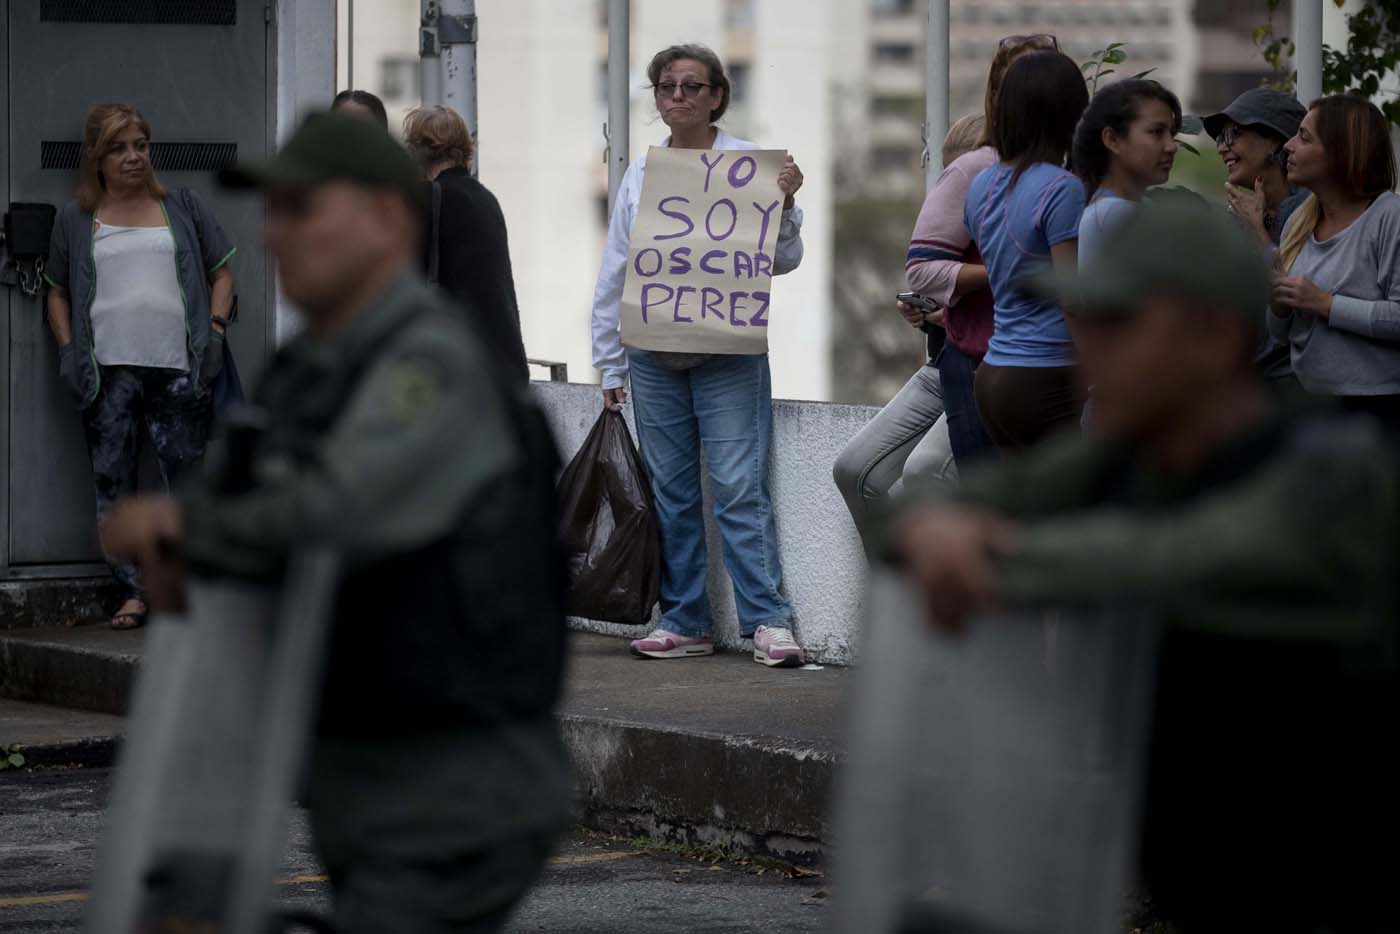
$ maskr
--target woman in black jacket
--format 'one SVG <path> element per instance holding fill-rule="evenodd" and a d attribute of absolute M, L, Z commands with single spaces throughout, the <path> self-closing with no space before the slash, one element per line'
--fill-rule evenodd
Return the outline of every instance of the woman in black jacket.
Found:
<path fill-rule="evenodd" d="M 529 380 L 504 218 L 496 198 L 469 173 L 474 145 L 464 120 L 454 111 L 441 105 L 414 109 L 404 120 L 404 140 L 429 179 L 423 245 L 423 269 L 428 276 L 470 314 L 508 372 Z"/>

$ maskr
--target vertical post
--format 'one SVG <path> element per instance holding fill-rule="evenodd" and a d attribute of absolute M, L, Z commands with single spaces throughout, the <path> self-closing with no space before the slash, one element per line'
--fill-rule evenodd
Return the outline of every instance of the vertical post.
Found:
<path fill-rule="evenodd" d="M 1305 105 L 1322 95 L 1323 0 L 1294 0 L 1294 21 L 1295 61 L 1297 69 L 1296 91 L 1298 99 Z"/>
<path fill-rule="evenodd" d="M 608 121 L 605 127 L 606 148 L 605 157 L 608 167 L 608 209 L 610 218 L 621 182 L 628 166 L 630 153 L 630 112 L 629 89 L 630 33 L 630 0 L 609 0 L 607 14 L 608 39 L 607 87 Z"/>
<path fill-rule="evenodd" d="M 464 119 L 479 153 L 480 149 L 477 110 L 477 50 L 478 28 L 475 0 L 441 0 L 437 29 L 438 42 L 440 43 L 442 103 L 458 112 Z M 477 173 L 478 159 L 473 160 L 472 175 Z"/>
<path fill-rule="evenodd" d="M 347 0 L 347 89 L 355 89 L 354 72 L 354 0 Z"/>
<path fill-rule="evenodd" d="M 440 51 L 437 26 L 439 13 L 439 4 L 434 0 L 420 0 L 420 101 L 424 106 L 441 105 L 443 96 Z"/>
<path fill-rule="evenodd" d="M 924 126 L 926 186 L 931 187 L 942 171 L 941 147 L 949 125 L 950 46 L 949 39 L 950 23 L 949 0 L 928 0 L 926 51 L 926 113 Z"/>

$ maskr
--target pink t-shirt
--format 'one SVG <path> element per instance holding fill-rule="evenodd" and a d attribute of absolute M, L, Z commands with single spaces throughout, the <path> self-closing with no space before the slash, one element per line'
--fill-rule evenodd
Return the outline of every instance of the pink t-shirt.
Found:
<path fill-rule="evenodd" d="M 906 278 L 910 289 L 934 300 L 946 308 L 945 325 L 949 342 L 969 356 L 980 359 L 986 352 L 993 328 L 994 311 L 990 289 L 982 289 L 955 299 L 953 293 L 959 271 L 965 263 L 982 265 L 982 259 L 964 222 L 964 205 L 969 185 L 978 174 L 998 161 L 996 150 L 988 145 L 964 154 L 945 168 L 928 193 L 918 216 L 907 255 Z"/>

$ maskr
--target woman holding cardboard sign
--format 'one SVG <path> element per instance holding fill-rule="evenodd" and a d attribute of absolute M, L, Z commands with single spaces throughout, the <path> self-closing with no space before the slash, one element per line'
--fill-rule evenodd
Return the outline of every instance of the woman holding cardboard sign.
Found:
<path fill-rule="evenodd" d="M 780 591 L 782 577 L 768 477 L 772 412 L 770 375 L 767 355 L 655 353 L 624 348 L 619 327 L 632 230 L 641 198 L 645 158 L 630 165 L 618 192 L 594 299 L 592 319 L 594 365 L 602 372 L 603 405 L 616 411 L 627 398 L 625 383 L 631 378 L 637 430 L 650 478 L 660 527 L 662 554 L 661 621 L 648 637 L 631 642 L 632 653 L 645 658 L 680 658 L 713 654 L 711 613 L 706 593 L 706 552 L 701 490 L 701 447 L 703 443 L 726 565 L 734 587 L 741 635 L 754 638 L 754 660 L 771 667 L 798 667 L 804 657 L 792 634 L 793 608 Z M 730 85 L 719 57 L 705 46 L 683 44 L 660 51 L 647 68 L 658 112 L 672 133 L 662 146 L 701 150 L 757 150 L 757 144 L 735 138 L 715 125 L 728 107 Z M 777 177 L 784 201 L 772 258 L 772 274 L 791 272 L 802 261 L 801 210 L 793 203 L 803 175 L 789 157 Z"/>

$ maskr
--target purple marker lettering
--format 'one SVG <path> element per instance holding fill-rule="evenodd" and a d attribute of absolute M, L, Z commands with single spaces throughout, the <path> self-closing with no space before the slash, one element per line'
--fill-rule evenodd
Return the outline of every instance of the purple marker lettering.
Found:
<path fill-rule="evenodd" d="M 732 235 L 737 226 L 737 208 L 733 201 L 726 199 L 718 199 L 707 212 L 705 224 L 706 232 L 713 241 L 722 241 Z M 722 235 L 717 235 L 714 231 L 712 223 L 713 217 L 717 209 L 725 205 L 731 213 L 731 225 Z"/>
<path fill-rule="evenodd" d="M 714 168 L 720 164 L 724 158 L 724 152 L 717 152 L 713 163 L 706 158 L 706 154 L 703 151 L 700 155 L 700 159 L 707 168 L 703 192 L 708 193 L 711 175 Z"/>
<path fill-rule="evenodd" d="M 683 196 L 668 196 L 660 201 L 658 205 L 658 212 L 670 218 L 680 221 L 685 225 L 685 229 L 676 233 L 655 235 L 653 239 L 659 241 L 679 238 L 689 235 L 694 229 L 694 223 L 686 214 L 666 209 L 668 202 L 680 202 L 687 205 L 691 202 Z"/>
<path fill-rule="evenodd" d="M 661 252 L 655 248 L 644 248 L 638 252 L 634 260 L 634 268 L 638 275 L 648 278 L 655 276 L 660 272 L 663 264 L 663 260 Z M 649 254 L 654 254 L 655 258 L 655 267 L 649 272 L 643 268 L 643 259 Z"/>
<path fill-rule="evenodd" d="M 749 254 L 741 251 L 735 251 L 733 255 L 734 273 L 734 278 L 738 279 L 745 278 L 753 278 L 754 274 L 754 269 L 752 260 Z"/>
<path fill-rule="evenodd" d="M 754 275 L 771 277 L 773 273 L 772 268 L 772 258 L 766 254 L 761 252 L 754 255 Z"/>
<path fill-rule="evenodd" d="M 767 233 L 769 229 L 771 221 L 771 214 L 778 206 L 780 202 L 775 200 L 765 209 L 756 202 L 752 203 L 762 216 L 762 220 L 760 228 L 760 235 L 758 241 L 757 248 L 760 252 L 763 251 Z"/>
<path fill-rule="evenodd" d="M 712 250 L 705 253 L 699 260 L 699 267 L 701 271 L 712 274 L 724 275 L 725 271 L 723 267 L 711 265 L 712 258 L 722 258 L 726 255 L 726 251 L 720 250 Z"/>
<path fill-rule="evenodd" d="M 732 326 L 739 327 L 744 327 L 748 326 L 747 322 L 740 316 L 742 310 L 740 306 L 741 300 L 748 297 L 749 293 L 741 291 L 730 293 L 729 301 L 730 317 L 730 322 Z"/>
<path fill-rule="evenodd" d="M 691 248 L 686 246 L 673 249 L 670 254 L 670 267 L 668 271 L 669 275 L 686 275 L 691 271 L 692 265 L 688 258 L 691 253 Z"/>
<path fill-rule="evenodd" d="M 756 174 L 757 168 L 756 160 L 749 156 L 744 156 L 734 162 L 728 174 L 728 180 L 731 186 L 736 189 L 742 188 L 750 182 Z M 739 179 L 740 170 L 747 162 L 748 174 Z"/>
<path fill-rule="evenodd" d="M 749 325 L 757 327 L 768 327 L 767 312 L 769 307 L 770 297 L 770 293 L 756 291 L 752 293 L 752 298 L 761 301 L 761 305 L 750 320 Z"/>
<path fill-rule="evenodd" d="M 705 319 L 707 312 L 711 314 L 724 321 L 724 312 L 719 306 L 724 297 L 723 292 L 717 288 L 706 286 L 701 289 L 701 321 Z"/>
<path fill-rule="evenodd" d="M 673 297 L 675 291 L 669 286 L 662 283 L 648 283 L 643 285 L 641 296 L 641 311 L 643 323 L 649 323 L 648 309 L 652 307 L 663 305 Z M 665 292 L 664 296 L 653 301 L 648 298 L 652 290 L 659 290 Z"/>
<path fill-rule="evenodd" d="M 681 308 L 684 303 L 686 293 L 693 293 L 698 290 L 692 286 L 680 286 L 676 289 L 675 298 L 675 302 L 673 314 L 673 320 L 677 323 L 693 323 L 693 318 L 681 315 Z"/>

